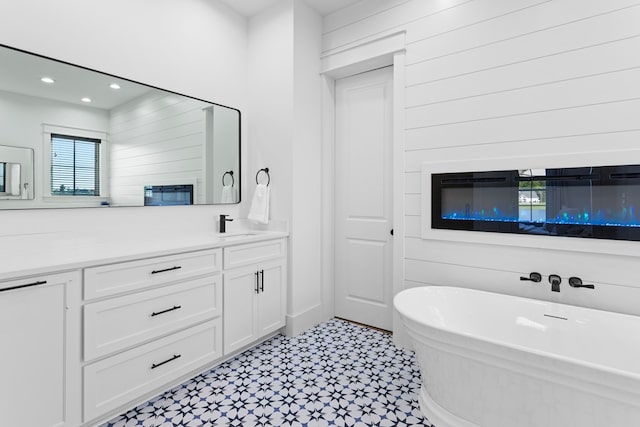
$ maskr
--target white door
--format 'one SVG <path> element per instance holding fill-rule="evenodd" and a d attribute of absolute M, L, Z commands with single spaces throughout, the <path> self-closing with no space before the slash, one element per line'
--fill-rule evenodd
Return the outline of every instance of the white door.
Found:
<path fill-rule="evenodd" d="M 388 67 L 342 79 L 336 81 L 336 97 L 335 244 L 335 316 L 388 330 L 392 329 L 392 187 L 392 100 L 393 76 L 392 69 Z"/>

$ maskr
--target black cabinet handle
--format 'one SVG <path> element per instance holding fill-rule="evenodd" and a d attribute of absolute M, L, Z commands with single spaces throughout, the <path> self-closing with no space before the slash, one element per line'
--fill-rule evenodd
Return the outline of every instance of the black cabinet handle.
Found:
<path fill-rule="evenodd" d="M 170 271 L 177 270 L 183 268 L 180 266 L 175 266 L 173 267 L 160 270 L 155 270 L 150 273 L 152 274 L 156 274 Z"/>
<path fill-rule="evenodd" d="M 261 270 L 261 291 L 264 292 L 264 270 Z"/>
<path fill-rule="evenodd" d="M 533 281 L 531 282 L 537 283 L 541 282 L 542 278 L 542 275 L 539 273 L 535 272 L 531 272 L 528 277 L 521 276 L 520 279 L 522 281 Z"/>
<path fill-rule="evenodd" d="M 13 290 L 30 287 L 46 284 L 48 282 L 46 281 L 38 281 L 31 283 L 27 284 L 14 286 L 2 289 L 0 289 L 0 292 L 10 291 Z"/>
<path fill-rule="evenodd" d="M 569 285 L 572 287 L 576 288 L 580 288 L 595 289 L 595 286 L 592 284 L 583 284 L 582 280 L 578 277 L 570 277 L 569 280 Z"/>
<path fill-rule="evenodd" d="M 157 312 L 153 312 L 151 315 L 151 317 L 157 316 L 163 314 L 180 309 L 183 307 L 179 305 L 176 306 L 174 306 L 171 308 Z"/>
<path fill-rule="evenodd" d="M 258 294 L 259 292 L 259 273 L 257 270 L 255 273 L 256 282 L 255 289 L 255 293 Z"/>
<path fill-rule="evenodd" d="M 182 355 L 178 354 L 164 361 L 157 364 L 152 364 L 151 369 L 153 369 L 157 368 L 161 366 L 177 359 L 181 357 L 181 356 Z"/>

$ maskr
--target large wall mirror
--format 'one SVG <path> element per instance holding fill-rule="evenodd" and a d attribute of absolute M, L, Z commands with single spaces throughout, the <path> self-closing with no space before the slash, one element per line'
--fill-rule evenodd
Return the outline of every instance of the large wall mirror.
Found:
<path fill-rule="evenodd" d="M 13 209 L 67 207 L 143 206 L 238 203 L 240 199 L 240 110 L 182 95 L 0 45 L 0 209 Z"/>

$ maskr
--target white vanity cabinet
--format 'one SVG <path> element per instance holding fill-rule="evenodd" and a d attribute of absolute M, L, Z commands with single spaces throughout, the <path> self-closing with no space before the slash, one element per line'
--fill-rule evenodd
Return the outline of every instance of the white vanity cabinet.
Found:
<path fill-rule="evenodd" d="M 138 399 L 167 385 L 172 385 L 183 376 L 211 364 L 222 356 L 222 296 L 221 263 L 222 249 L 218 248 L 88 268 L 84 270 L 84 364 L 83 371 L 84 403 L 84 420 L 89 421 Z"/>
<path fill-rule="evenodd" d="M 3 272 L 5 279 L 0 280 L 0 337 L 3 346 L 0 352 L 0 426 L 41 427 L 94 427 L 145 400 L 160 394 L 191 376 L 210 368 L 225 356 L 254 344 L 285 326 L 286 294 L 286 233 L 277 232 L 270 237 L 261 234 L 247 242 L 221 238 L 210 245 L 199 240 L 197 246 L 182 245 L 178 251 L 153 249 L 125 258 L 106 243 L 105 257 L 76 260 L 71 256 L 64 264 L 43 266 L 35 262 L 32 267 Z M 33 259 L 47 259 L 52 255 L 46 251 Z M 51 272 L 32 276 L 31 271 L 47 272 L 49 267 Z"/>
<path fill-rule="evenodd" d="M 230 354 L 285 326 L 286 298 L 286 243 L 284 239 L 254 243 L 224 248 L 224 354 Z"/>
<path fill-rule="evenodd" d="M 74 327 L 79 323 L 79 301 L 73 301 L 73 287 L 80 287 L 80 272 L 69 272 L 9 281 L 0 282 L 0 335 L 3 341 L 0 353 L 0 378 L 2 382 L 0 389 L 0 424 L 4 426 L 39 427 L 57 427 L 76 426 L 79 420 L 73 419 L 75 411 L 70 406 L 77 397 L 78 388 L 72 379 L 75 366 L 69 364 L 71 359 L 79 355 L 79 338 Z"/>

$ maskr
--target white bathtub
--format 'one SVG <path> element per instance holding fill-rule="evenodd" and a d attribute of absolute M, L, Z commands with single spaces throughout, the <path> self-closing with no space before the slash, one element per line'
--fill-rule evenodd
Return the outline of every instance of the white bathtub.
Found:
<path fill-rule="evenodd" d="M 422 411 L 436 427 L 640 427 L 640 317 L 626 315 L 461 288 L 445 287 L 422 287 L 401 291 L 393 301 L 412 339 L 420 368 L 423 383 L 419 398 Z"/>

